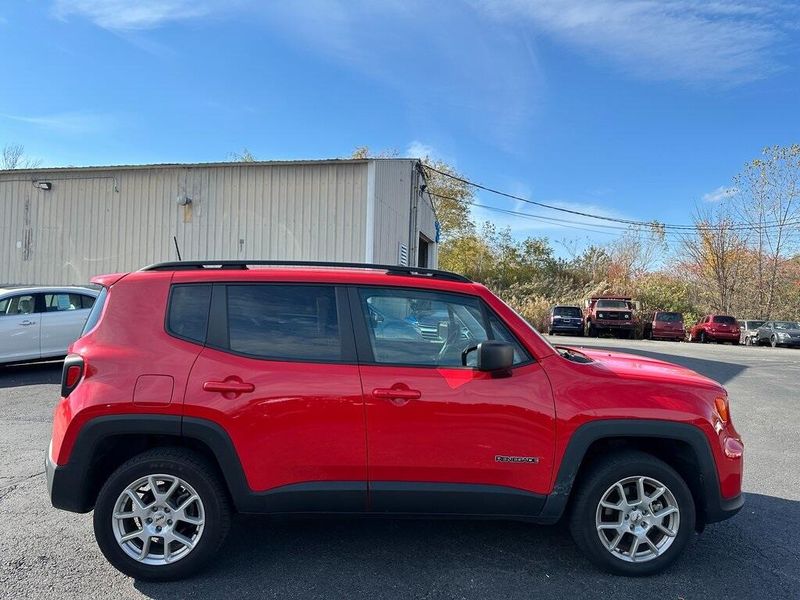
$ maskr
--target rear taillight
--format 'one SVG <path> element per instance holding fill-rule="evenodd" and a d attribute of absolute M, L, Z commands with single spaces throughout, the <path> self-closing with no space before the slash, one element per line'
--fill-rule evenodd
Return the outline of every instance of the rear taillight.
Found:
<path fill-rule="evenodd" d="M 74 354 L 70 354 L 65 358 L 62 372 L 61 391 L 61 396 L 66 397 L 75 389 L 82 379 L 85 373 L 85 364 L 84 360 L 80 355 Z"/>

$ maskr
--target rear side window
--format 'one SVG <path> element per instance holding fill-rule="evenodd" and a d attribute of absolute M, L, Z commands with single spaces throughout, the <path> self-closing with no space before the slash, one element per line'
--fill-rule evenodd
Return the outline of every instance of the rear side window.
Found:
<path fill-rule="evenodd" d="M 167 327 L 169 332 L 184 339 L 201 343 L 205 342 L 207 329 L 212 286 L 208 284 L 173 285 L 170 300 Z"/>
<path fill-rule="evenodd" d="M 60 293 L 55 294 L 45 294 L 45 312 L 55 312 L 77 310 L 91 308 L 94 302 L 94 298 L 80 294 Z"/>
<path fill-rule="evenodd" d="M 92 305 L 92 309 L 88 315 L 87 320 L 81 333 L 81 336 L 85 335 L 96 326 L 100 318 L 107 296 L 107 288 L 103 287 L 101 290 L 97 298 Z"/>
<path fill-rule="evenodd" d="M 734 317 L 728 316 L 713 316 L 713 322 L 718 323 L 724 324 L 735 325 L 736 321 Z"/>
<path fill-rule="evenodd" d="M 682 321 L 683 318 L 681 313 L 673 312 L 658 312 L 656 316 L 655 320 L 661 322 L 677 322 Z"/>
<path fill-rule="evenodd" d="M 260 358 L 279 360 L 303 360 L 329 362 L 341 361 L 343 357 L 341 332 L 337 311 L 335 288 L 331 286 L 257 284 L 253 285 L 227 285 L 228 334 L 230 350 Z"/>

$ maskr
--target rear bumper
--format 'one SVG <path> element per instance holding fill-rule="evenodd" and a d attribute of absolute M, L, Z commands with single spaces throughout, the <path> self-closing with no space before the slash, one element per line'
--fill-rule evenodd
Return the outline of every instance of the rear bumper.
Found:
<path fill-rule="evenodd" d="M 709 340 L 716 341 L 720 341 L 731 342 L 740 340 L 740 333 L 730 333 L 718 332 L 716 333 L 705 333 Z"/>
<path fill-rule="evenodd" d="M 667 339 L 685 339 L 685 331 L 657 330 L 652 330 L 652 336 L 656 338 Z"/>
<path fill-rule="evenodd" d="M 550 325 L 549 330 L 555 333 L 570 333 L 579 332 L 583 331 L 583 324 L 571 325 Z"/>
<path fill-rule="evenodd" d="M 52 460 L 49 449 L 45 459 L 45 471 L 49 495 L 53 507 L 72 512 L 84 513 L 90 511 L 93 507 L 86 494 L 86 483 L 83 473 L 77 473 L 67 465 L 61 466 L 55 464 Z"/>

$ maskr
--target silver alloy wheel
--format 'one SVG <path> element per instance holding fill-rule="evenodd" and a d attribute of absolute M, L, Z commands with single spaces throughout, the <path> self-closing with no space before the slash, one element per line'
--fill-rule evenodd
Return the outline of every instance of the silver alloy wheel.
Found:
<path fill-rule="evenodd" d="M 173 475 L 153 474 L 138 479 L 126 487 L 117 499 L 112 516 L 112 526 L 116 540 L 128 556 L 143 564 L 152 565 L 162 565 L 171 564 L 187 556 L 198 543 L 202 535 L 205 523 L 205 513 L 202 500 L 192 486 L 185 481 Z"/>
<path fill-rule="evenodd" d="M 596 527 L 598 535 L 605 548 L 618 559 L 628 562 L 646 562 L 654 559 L 663 554 L 673 543 L 678 533 L 680 525 L 680 511 L 674 496 L 664 484 L 652 478 L 644 476 L 634 476 L 620 480 L 608 488 L 601 498 L 596 511 Z"/>

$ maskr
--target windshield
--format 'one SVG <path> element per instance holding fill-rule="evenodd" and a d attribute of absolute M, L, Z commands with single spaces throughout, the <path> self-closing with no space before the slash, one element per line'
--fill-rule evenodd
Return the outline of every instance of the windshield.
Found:
<path fill-rule="evenodd" d="M 607 308 L 626 309 L 630 308 L 628 302 L 623 300 L 614 300 L 602 299 L 597 301 L 596 306 L 598 308 Z"/>
<path fill-rule="evenodd" d="M 655 320 L 661 322 L 682 322 L 683 318 L 681 313 L 673 312 L 661 312 L 656 314 Z"/>
<path fill-rule="evenodd" d="M 713 322 L 722 324 L 735 325 L 736 321 L 734 317 L 728 316 L 713 316 Z"/>
<path fill-rule="evenodd" d="M 764 323 L 764 321 L 745 321 L 745 324 L 746 328 L 751 329 L 756 329 L 761 327 Z"/>
<path fill-rule="evenodd" d="M 774 329 L 800 329 L 800 323 L 796 322 L 786 321 L 778 321 L 774 323 Z"/>
<path fill-rule="evenodd" d="M 554 307 L 553 312 L 554 316 L 571 317 L 581 317 L 583 312 L 577 307 Z"/>

